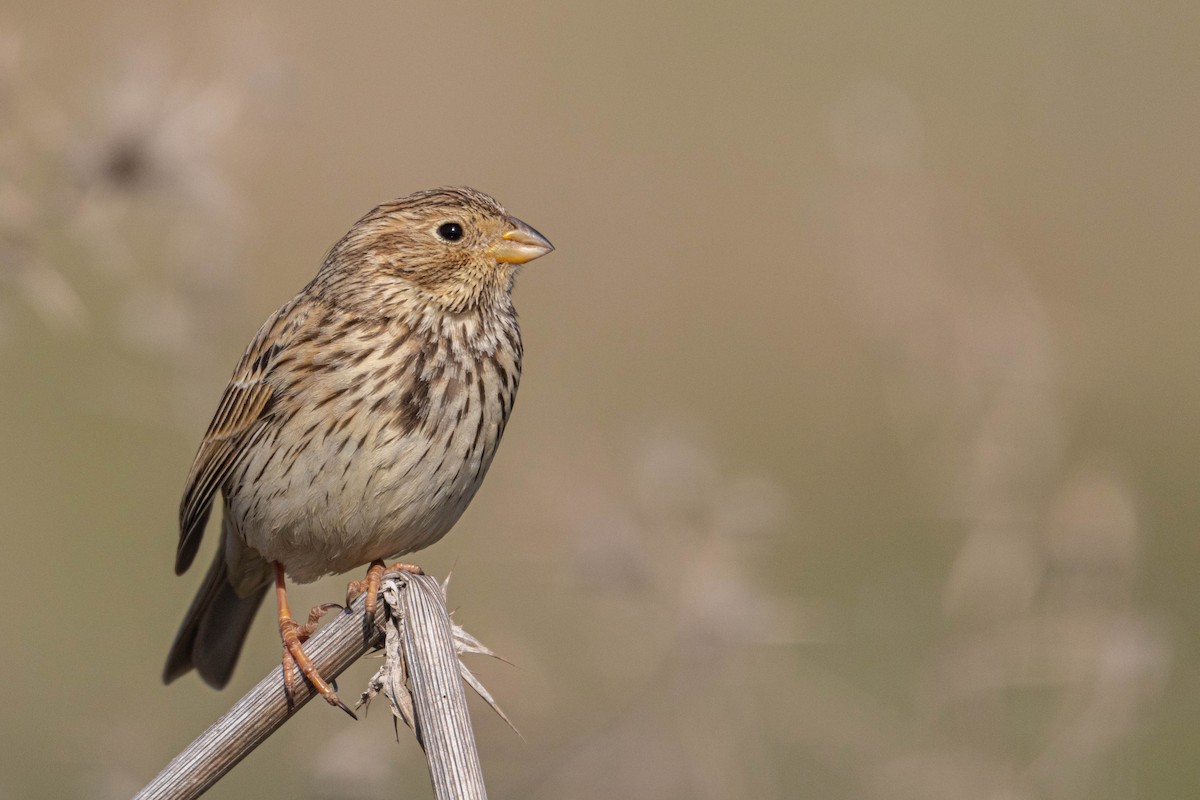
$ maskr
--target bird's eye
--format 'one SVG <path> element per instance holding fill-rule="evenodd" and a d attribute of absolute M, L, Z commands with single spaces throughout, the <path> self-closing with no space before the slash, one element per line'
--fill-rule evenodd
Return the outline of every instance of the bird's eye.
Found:
<path fill-rule="evenodd" d="M 440 225 L 437 229 L 438 236 L 444 240 L 454 242 L 462 239 L 464 232 L 463 228 L 458 222 L 447 222 Z"/>

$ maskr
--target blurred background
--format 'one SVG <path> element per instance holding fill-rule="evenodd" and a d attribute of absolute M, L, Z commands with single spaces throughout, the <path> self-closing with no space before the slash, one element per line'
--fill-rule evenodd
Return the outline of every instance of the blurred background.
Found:
<path fill-rule="evenodd" d="M 1186 2 L 948 3 L 363 3 L 4 3 L 0 7 L 0 575 L 8 605 L 0 620 L 0 797 L 123 798 L 134 792 L 279 660 L 271 609 L 264 608 L 230 688 L 217 694 L 191 676 L 165 688 L 159 677 L 165 653 L 201 575 L 173 576 L 178 498 L 196 447 L 234 363 L 263 319 L 312 277 L 326 249 L 370 206 L 420 188 L 465 183 L 490 192 L 559 247 L 523 272 L 516 291 L 527 351 L 520 401 L 487 483 L 453 533 L 416 558 L 433 575 L 454 574 L 449 597 L 459 622 L 514 664 L 470 662 L 525 736 L 524 742 L 479 703 L 475 720 L 492 796 L 538 798 L 1114 798 L 1190 796 L 1200 784 L 1199 414 L 1200 6 Z M 211 797 L 385 798 L 430 796 L 421 752 L 380 706 L 360 722 L 313 704 L 220 782 Z M 294 607 L 341 598 L 347 577 L 300 589 Z M 377 665 L 367 659 L 339 679 L 343 696 L 355 697 Z"/>

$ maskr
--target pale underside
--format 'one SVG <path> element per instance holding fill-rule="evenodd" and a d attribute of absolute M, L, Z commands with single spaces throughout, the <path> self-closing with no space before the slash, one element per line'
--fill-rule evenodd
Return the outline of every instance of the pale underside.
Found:
<path fill-rule="evenodd" d="M 294 307 L 284 306 L 259 335 L 295 330 L 289 346 L 278 348 L 258 379 L 273 391 L 259 421 L 244 433 L 238 458 L 220 486 L 225 497 L 224 547 L 231 582 L 240 595 L 251 593 L 270 579 L 270 562 L 279 561 L 293 580 L 304 582 L 353 569 L 374 560 L 392 558 L 432 545 L 455 524 L 479 488 L 497 447 L 515 396 L 520 368 L 520 342 L 513 316 L 423 315 L 406 323 L 380 323 L 369 335 L 347 336 L 340 327 L 306 317 L 286 319 Z M 242 365 L 254 367 L 253 346 Z"/>

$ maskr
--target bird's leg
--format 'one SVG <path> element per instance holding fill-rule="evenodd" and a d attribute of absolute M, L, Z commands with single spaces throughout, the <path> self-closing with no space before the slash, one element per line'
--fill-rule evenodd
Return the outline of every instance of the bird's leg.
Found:
<path fill-rule="evenodd" d="M 292 667 L 296 666 L 313 687 L 330 704 L 338 707 L 357 720 L 356 715 L 341 701 L 334 690 L 321 676 L 303 649 L 302 643 L 311 633 L 311 628 L 326 610 L 319 606 L 309 613 L 309 625 L 302 626 L 293 620 L 286 594 L 285 573 L 282 564 L 275 562 L 274 567 L 279 614 L 278 618 L 280 635 L 284 646 L 283 657 L 283 671 L 285 688 L 290 706 L 293 700 L 295 687 Z"/>
<path fill-rule="evenodd" d="M 418 566 L 404 563 L 397 563 L 385 569 L 383 560 L 373 560 L 363 580 L 350 582 L 347 587 L 346 604 L 348 608 L 355 597 L 361 594 L 366 593 L 364 604 L 367 618 L 370 619 L 374 617 L 378 601 L 378 594 L 384 573 L 407 572 L 413 574 L 424 574 L 422 569 Z"/>

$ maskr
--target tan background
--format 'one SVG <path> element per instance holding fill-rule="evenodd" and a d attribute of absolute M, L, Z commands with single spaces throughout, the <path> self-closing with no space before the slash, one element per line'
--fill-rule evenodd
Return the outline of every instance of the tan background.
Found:
<path fill-rule="evenodd" d="M 200 575 L 172 576 L 177 499 L 196 444 L 232 365 L 261 320 L 312 276 L 325 249 L 371 204 L 418 188 L 464 182 L 490 192 L 553 240 L 559 251 L 525 270 L 516 292 L 528 351 L 520 401 L 490 478 L 455 532 L 418 558 L 435 575 L 452 570 L 459 621 L 518 666 L 472 662 L 528 741 L 476 706 L 477 728 L 493 796 L 540 798 L 1112 798 L 1189 796 L 1200 783 L 1199 408 L 1200 14 L 1195 3 L 499 3 L 26 3 L 8 2 L 0 11 L 0 582 L 7 605 L 0 619 L 0 797 L 126 798 L 277 661 L 280 647 L 264 612 L 229 690 L 217 695 L 192 677 L 163 688 L 161 660 Z M 424 797 L 428 780 L 410 735 L 396 744 L 383 708 L 358 723 L 313 705 L 223 781 L 211 797 Z M 341 596 L 340 577 L 300 591 L 297 607 Z M 339 684 L 354 697 L 374 666 L 357 665 Z"/>

